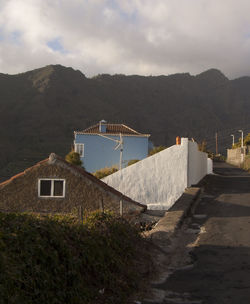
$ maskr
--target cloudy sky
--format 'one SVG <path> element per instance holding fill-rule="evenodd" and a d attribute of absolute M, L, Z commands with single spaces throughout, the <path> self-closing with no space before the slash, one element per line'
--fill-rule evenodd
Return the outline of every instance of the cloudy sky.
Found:
<path fill-rule="evenodd" d="M 211 68 L 217 68 L 230 78 L 234 78 L 245 75 L 250 75 L 250 0 L 245 0 L 0 0 L 0 72 L 14 74 L 51 64 L 59 64 L 81 70 L 88 77 L 104 73 L 117 74 L 164 75 L 182 72 L 188 72 L 196 74 Z"/>

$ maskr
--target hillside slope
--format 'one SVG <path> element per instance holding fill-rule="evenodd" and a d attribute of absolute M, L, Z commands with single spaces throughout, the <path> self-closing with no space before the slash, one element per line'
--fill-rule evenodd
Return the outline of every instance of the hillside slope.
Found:
<path fill-rule="evenodd" d="M 198 140 L 207 139 L 209 146 L 213 148 L 215 131 L 219 129 L 219 149 L 229 146 L 231 140 L 230 135 L 235 128 L 247 129 L 250 112 L 250 77 L 244 77 L 234 80 L 229 80 L 218 70 L 212 69 L 193 77 L 189 74 L 178 74 L 167 76 L 145 77 L 134 75 L 130 76 L 120 75 L 101 75 L 91 78 L 86 78 L 81 72 L 58 65 L 53 65 L 16 75 L 10 75 L 0 74 L 0 122 L 1 126 L 0 141 L 0 173 L 1 179 L 5 179 L 45 157 L 51 152 L 64 156 L 70 149 L 73 139 L 73 131 L 84 129 L 102 119 L 115 123 L 124 123 L 139 131 L 152 134 L 151 139 L 156 145 L 173 145 L 176 135 L 193 137 Z"/>

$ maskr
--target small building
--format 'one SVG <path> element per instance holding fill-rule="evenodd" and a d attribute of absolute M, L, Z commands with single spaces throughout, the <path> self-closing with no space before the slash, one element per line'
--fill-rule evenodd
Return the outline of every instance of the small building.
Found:
<path fill-rule="evenodd" d="M 90 172 L 95 172 L 95 171 L 105 167 L 117 166 L 119 169 L 120 155 L 120 147 L 116 149 L 118 142 L 122 139 L 123 143 L 122 160 L 122 167 L 126 167 L 129 160 L 135 159 L 140 160 L 148 156 L 148 139 L 151 134 L 143 134 L 138 132 L 123 124 L 111 124 L 103 120 L 96 124 L 82 131 L 74 131 L 74 150 L 79 153 L 85 169 Z"/>
<path fill-rule="evenodd" d="M 52 213 L 74 213 L 81 208 L 84 213 L 100 209 L 109 210 L 120 213 L 120 200 L 123 200 L 123 214 L 137 214 L 147 209 L 146 206 L 136 202 L 106 184 L 81 168 L 70 164 L 52 152 L 48 158 L 27 169 L 23 172 L 0 184 L 0 211 L 7 212 L 33 212 L 45 214 Z"/>

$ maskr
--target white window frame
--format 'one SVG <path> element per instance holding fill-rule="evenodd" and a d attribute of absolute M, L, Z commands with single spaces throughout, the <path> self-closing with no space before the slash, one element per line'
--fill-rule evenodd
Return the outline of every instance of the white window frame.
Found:
<path fill-rule="evenodd" d="M 66 181 L 65 179 L 55 178 L 39 178 L 38 181 L 38 197 L 43 198 L 64 198 L 65 196 L 65 189 Z M 51 195 L 47 196 L 43 195 L 40 194 L 41 186 L 41 181 L 45 181 L 43 180 L 47 180 L 51 181 Z M 62 196 L 55 196 L 53 195 L 54 191 L 54 181 L 63 181 L 63 192 Z"/>
<path fill-rule="evenodd" d="M 75 143 L 74 146 L 74 151 L 80 154 L 80 157 L 84 157 L 84 144 L 80 143 Z M 81 154 L 77 151 L 81 150 L 83 152 Z M 78 147 L 81 146 L 81 149 L 76 148 Z"/>

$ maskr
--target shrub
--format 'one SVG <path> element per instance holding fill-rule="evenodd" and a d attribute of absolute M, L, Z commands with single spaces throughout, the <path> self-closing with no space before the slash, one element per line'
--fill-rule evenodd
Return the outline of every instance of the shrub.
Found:
<path fill-rule="evenodd" d="M 71 151 L 66 155 L 65 160 L 71 164 L 78 166 L 82 166 L 83 163 L 82 162 L 80 158 L 80 154 L 74 151 Z"/>
<path fill-rule="evenodd" d="M 133 165 L 134 164 L 138 162 L 140 160 L 136 159 L 131 159 L 133 160 L 129 160 L 127 166 Z"/>
<path fill-rule="evenodd" d="M 244 145 L 250 145 L 250 133 L 248 133 L 244 138 Z"/>
<path fill-rule="evenodd" d="M 151 150 L 150 151 L 148 155 L 151 156 L 167 148 L 166 146 L 159 146 L 155 147 Z"/>
<path fill-rule="evenodd" d="M 202 152 L 207 152 L 207 143 L 204 139 L 202 142 L 198 143 L 198 150 Z"/>
<path fill-rule="evenodd" d="M 141 280 L 137 265 L 145 262 L 141 251 L 145 243 L 136 228 L 123 219 L 115 217 L 111 214 L 95 212 L 82 224 L 76 222 L 73 218 L 62 216 L 42 218 L 38 216 L 23 214 L 6 214 L 0 213 L 0 285 L 1 303 L 36 304 L 55 304 L 65 303 L 69 304 L 120 303 L 127 303 L 128 297 L 138 288 L 138 284 Z"/>
<path fill-rule="evenodd" d="M 105 177 L 118 171 L 117 167 L 113 166 L 111 167 L 106 167 L 96 171 L 96 172 L 93 173 L 93 175 L 99 179 L 101 179 Z"/>

